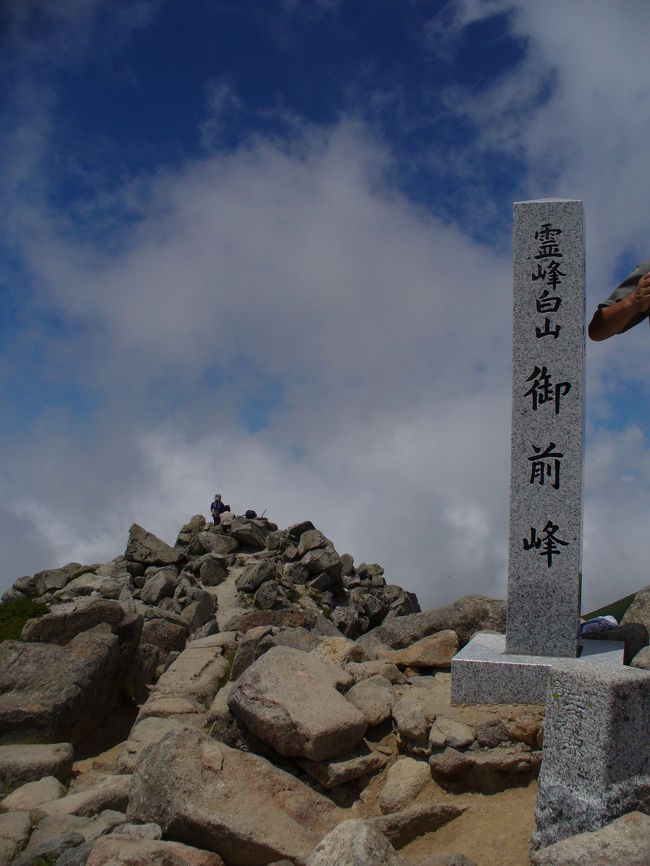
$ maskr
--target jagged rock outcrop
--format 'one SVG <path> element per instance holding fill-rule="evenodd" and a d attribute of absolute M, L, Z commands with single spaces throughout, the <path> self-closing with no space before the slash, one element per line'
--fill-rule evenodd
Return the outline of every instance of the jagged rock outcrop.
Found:
<path fill-rule="evenodd" d="M 422 613 L 414 595 L 386 582 L 381 565 L 354 562 L 308 520 L 283 530 L 267 520 L 235 518 L 215 527 L 197 514 L 182 527 L 173 548 L 134 523 L 125 552 L 108 563 L 72 564 L 18 579 L 8 597 L 38 599 L 49 605 L 49 614 L 25 624 L 21 640 L 0 643 L 0 742 L 23 744 L 0 746 L 0 780 L 8 794 L 1 807 L 13 810 L 0 815 L 0 862 L 25 865 L 41 855 L 60 866 L 167 863 L 177 866 L 313 866 L 407 862 L 396 850 L 456 819 L 468 806 L 457 798 L 476 791 L 491 793 L 526 783 L 538 774 L 545 708 L 532 706 L 451 706 L 449 659 L 476 631 L 505 629 L 505 602 L 474 596 Z M 91 762 L 73 762 L 73 747 L 89 750 L 89 734 L 99 741 L 125 708 L 129 719 L 116 746 Z M 462 854 L 434 854 L 435 846 L 417 865 L 473 863 Z"/>

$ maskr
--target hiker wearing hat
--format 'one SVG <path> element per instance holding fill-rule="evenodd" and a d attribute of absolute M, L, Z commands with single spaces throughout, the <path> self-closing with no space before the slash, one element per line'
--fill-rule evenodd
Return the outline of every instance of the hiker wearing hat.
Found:
<path fill-rule="evenodd" d="M 641 322 L 650 315 L 650 258 L 640 263 L 632 272 L 614 291 L 605 302 L 600 304 L 589 325 L 588 333 L 591 339 L 598 341 L 604 340 L 617 334 L 623 333 Z"/>
<path fill-rule="evenodd" d="M 222 502 L 221 494 L 216 493 L 210 508 L 214 523 L 214 525 L 219 525 L 222 513 L 231 509 Z"/>

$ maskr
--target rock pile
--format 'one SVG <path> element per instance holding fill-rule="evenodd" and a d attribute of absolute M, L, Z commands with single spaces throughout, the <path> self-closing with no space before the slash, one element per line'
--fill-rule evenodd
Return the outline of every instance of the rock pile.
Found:
<path fill-rule="evenodd" d="M 435 831 L 467 810 L 466 792 L 492 793 L 529 782 L 538 772 L 543 734 L 543 706 L 450 706 L 450 659 L 477 631 L 505 629 L 505 603 L 473 595 L 435 610 L 420 612 L 416 596 L 386 582 L 380 565 L 357 565 L 308 521 L 281 531 L 267 520 L 235 518 L 215 528 L 196 515 L 182 528 L 173 547 L 133 524 L 124 554 L 105 564 L 73 564 L 18 579 L 3 600 L 31 597 L 47 603 L 50 613 L 26 623 L 20 640 L 0 643 L 0 776 L 5 796 L 0 802 L 0 863 L 28 866 L 45 862 L 65 866 L 161 863 L 173 866 L 304 866 L 473 864 L 461 853 L 435 851 Z M 431 850 L 424 859 L 407 857 L 409 843 L 431 833 Z"/>

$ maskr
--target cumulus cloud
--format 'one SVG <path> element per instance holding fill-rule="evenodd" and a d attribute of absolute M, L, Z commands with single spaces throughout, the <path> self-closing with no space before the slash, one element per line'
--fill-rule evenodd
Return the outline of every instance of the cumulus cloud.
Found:
<path fill-rule="evenodd" d="M 325 128 L 298 122 L 282 137 L 251 136 L 227 152 L 214 152 L 225 111 L 239 111 L 238 96 L 216 82 L 204 128 L 204 156 L 100 190 L 84 206 L 83 216 L 53 207 L 39 171 L 52 103 L 33 100 L 29 121 L 40 133 L 27 160 L 15 134 L 11 152 L 14 182 L 5 226 L 24 271 L 23 321 L 2 371 L 6 381 L 35 368 L 40 346 L 47 345 L 47 362 L 34 387 L 70 394 L 68 403 L 23 424 L 20 441 L 5 445 L 6 467 L 0 481 L 5 512 L 2 588 L 21 574 L 68 561 L 108 559 L 124 550 L 129 523 L 137 520 L 172 543 L 181 524 L 219 489 L 238 512 L 252 506 L 282 526 L 309 517 L 345 552 L 385 565 L 387 578 L 417 592 L 424 606 L 443 603 L 471 590 L 504 596 L 507 547 L 511 261 L 411 202 L 391 184 L 397 155 L 353 115 Z M 649 126 L 639 89 L 648 60 L 640 59 L 638 82 L 625 63 L 646 7 L 634 21 L 603 2 L 562 6 L 562 28 L 542 27 L 549 7 L 498 2 L 456 4 L 455 32 L 489 14 L 500 14 L 527 47 L 523 65 L 476 99 L 458 89 L 446 97 L 479 131 L 462 158 L 490 150 L 524 161 L 529 194 L 577 196 L 586 202 L 591 307 L 605 296 L 623 252 L 641 249 L 641 202 L 648 193 L 642 132 Z M 590 350 L 585 501 L 585 604 L 592 607 L 646 583 L 642 558 L 634 545 L 647 509 L 648 442 L 639 428 L 608 430 L 621 382 L 645 389 L 647 330 Z M 604 123 L 600 98 L 610 100 L 615 124 Z M 604 41 L 611 68 L 592 56 Z"/>

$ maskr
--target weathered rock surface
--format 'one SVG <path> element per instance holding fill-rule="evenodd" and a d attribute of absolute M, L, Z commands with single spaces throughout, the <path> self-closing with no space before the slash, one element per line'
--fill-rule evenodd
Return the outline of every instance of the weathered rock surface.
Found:
<path fill-rule="evenodd" d="M 28 811 L 43 803 L 55 800 L 65 794 L 65 787 L 54 776 L 46 776 L 39 780 L 26 783 L 10 793 L 10 794 L 0 801 L 0 812 Z"/>
<path fill-rule="evenodd" d="M 386 781 L 379 797 L 379 805 L 383 814 L 399 811 L 412 803 L 419 793 L 431 780 L 431 772 L 427 763 L 406 757 L 400 759 L 390 767 L 386 776 Z"/>
<path fill-rule="evenodd" d="M 159 694 L 182 695 L 204 703 L 212 701 L 217 692 L 221 681 L 228 669 L 228 663 L 222 654 L 221 647 L 197 646 L 189 643 L 169 668 L 165 671 L 156 684 L 156 690 Z"/>
<path fill-rule="evenodd" d="M 367 823 L 373 826 L 386 836 L 395 848 L 401 848 L 422 834 L 434 831 L 457 817 L 467 810 L 468 806 L 460 806 L 450 803 L 423 802 L 415 804 L 399 811 L 366 819 Z"/>
<path fill-rule="evenodd" d="M 309 775 L 321 784 L 326 790 L 330 790 L 343 784 L 381 770 L 387 761 L 387 756 L 373 751 L 366 751 L 362 753 L 321 762 L 301 761 L 301 765 Z"/>
<path fill-rule="evenodd" d="M 631 663 L 631 666 L 644 670 L 650 670 L 650 647 L 643 647 L 634 657 Z"/>
<path fill-rule="evenodd" d="M 510 787 L 518 781 L 524 784 L 537 776 L 541 762 L 542 751 L 531 751 L 524 746 L 500 746 L 492 749 L 461 752 L 447 746 L 443 752 L 431 754 L 429 762 L 434 779 L 451 790 L 456 790 L 455 783 L 459 783 L 462 790 L 471 790 L 492 793 Z"/>
<path fill-rule="evenodd" d="M 633 602 L 627 610 L 621 621 L 621 625 L 632 623 L 643 623 L 650 632 L 650 585 L 637 592 Z"/>
<path fill-rule="evenodd" d="M 459 651 L 459 645 L 458 638 L 455 632 L 449 629 L 445 629 L 417 641 L 404 649 L 391 651 L 378 651 L 379 658 L 384 658 L 399 667 L 450 669 L 453 656 Z"/>
<path fill-rule="evenodd" d="M 346 698 L 362 712 L 369 726 L 377 725 L 383 722 L 391 716 L 391 710 L 397 699 L 393 685 L 384 676 L 376 675 L 359 682 L 352 686 L 346 694 Z"/>
<path fill-rule="evenodd" d="M 367 725 L 364 715 L 337 691 L 337 686 L 350 684 L 351 677 L 335 666 L 309 654 L 287 647 L 274 647 L 250 666 L 235 683 L 228 698 L 228 704 L 235 717 L 257 736 L 283 755 L 304 757 L 314 761 L 326 760 L 346 753 L 357 745 L 365 732 Z"/>
<path fill-rule="evenodd" d="M 640 812 L 633 812 L 622 816 L 600 830 L 568 837 L 536 852 L 531 855 L 531 866 L 610 866 L 648 866 L 650 862 L 650 817 Z"/>
<path fill-rule="evenodd" d="M 65 784 L 69 781 L 72 770 L 73 754 L 73 746 L 68 743 L 58 743 L 54 744 L 21 744 L 0 746 L 0 784 L 12 789 L 25 783 L 38 780 L 45 776 L 54 776 L 61 782 Z"/>
<path fill-rule="evenodd" d="M 146 747 L 159 742 L 167 734 L 172 731 L 181 731 L 198 728 L 199 724 L 194 718 L 185 715 L 181 718 L 174 716 L 169 718 L 163 717 L 145 717 L 133 727 L 127 740 L 120 751 L 117 761 L 117 771 L 126 775 L 134 771 L 138 758 Z"/>
<path fill-rule="evenodd" d="M 0 815 L 0 863 L 10 864 L 19 853 L 23 850 L 29 839 L 31 831 L 31 818 L 28 812 L 13 812 Z"/>
<path fill-rule="evenodd" d="M 224 866 L 224 862 L 217 854 L 179 843 L 140 838 L 123 834 L 113 834 L 101 838 L 94 843 L 86 866 L 151 866 L 159 864 L 163 866 Z"/>
<path fill-rule="evenodd" d="M 125 553 L 125 559 L 150 566 L 162 566 L 182 563 L 185 558 L 184 552 L 177 548 L 172 548 L 152 533 L 147 531 L 139 525 L 134 523 L 129 530 L 129 537 Z"/>
<path fill-rule="evenodd" d="M 450 604 L 427 611 L 389 619 L 376 628 L 358 638 L 358 643 L 365 647 L 378 643 L 386 645 L 393 649 L 406 647 L 427 636 L 450 628 L 457 634 L 461 647 L 465 645 L 477 631 L 492 631 L 505 632 L 506 602 L 479 595 L 468 595 Z"/>
<path fill-rule="evenodd" d="M 102 623 L 108 623 L 112 631 L 124 620 L 125 612 L 117 601 L 106 599 L 81 599 L 71 602 L 55 606 L 50 613 L 37 619 L 30 619 L 24 627 L 21 636 L 21 640 L 31 642 L 54 643 L 63 646 L 78 634 Z"/>
<path fill-rule="evenodd" d="M 143 753 L 134 773 L 127 815 L 130 820 L 159 823 L 167 838 L 218 853 L 229 866 L 264 866 L 284 857 L 302 866 L 318 841 L 336 822 L 339 812 L 329 801 L 260 757 L 231 749 L 198 732 L 177 732 L 170 734 Z"/>
<path fill-rule="evenodd" d="M 73 815 L 82 816 L 91 816 L 107 810 L 123 812 L 126 807 L 131 779 L 130 775 L 108 775 L 92 786 L 81 791 L 70 793 L 65 796 L 47 803 L 43 803 L 34 810 L 36 817 Z"/>
<path fill-rule="evenodd" d="M 316 847 L 307 862 L 307 866 L 408 866 L 408 862 L 398 854 L 385 836 L 368 822 L 357 820 L 349 820 L 342 823 L 324 837 Z"/>
<path fill-rule="evenodd" d="M 7 743 L 29 740 L 39 742 L 79 742 L 103 721 L 114 707 L 118 693 L 119 644 L 107 624 L 101 624 L 76 636 L 64 647 L 48 644 L 5 641 L 0 644 L 0 742 Z"/>

